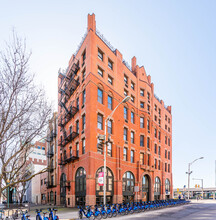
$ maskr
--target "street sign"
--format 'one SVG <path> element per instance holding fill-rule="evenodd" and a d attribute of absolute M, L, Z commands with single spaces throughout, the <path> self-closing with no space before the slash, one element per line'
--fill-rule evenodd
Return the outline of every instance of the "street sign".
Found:
<path fill-rule="evenodd" d="M 103 186 L 104 184 L 104 172 L 100 172 L 98 176 L 98 182 L 99 186 Z"/>
<path fill-rule="evenodd" d="M 139 186 L 135 186 L 134 189 L 135 192 L 139 192 Z"/>
<path fill-rule="evenodd" d="M 177 188 L 177 192 L 179 192 L 179 188 Z"/>

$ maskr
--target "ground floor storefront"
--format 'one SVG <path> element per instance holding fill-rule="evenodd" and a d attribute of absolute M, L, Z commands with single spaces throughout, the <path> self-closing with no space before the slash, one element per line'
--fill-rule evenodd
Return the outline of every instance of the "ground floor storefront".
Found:
<path fill-rule="evenodd" d="M 149 170 L 147 171 L 140 169 L 137 171 L 132 169 L 119 172 L 115 172 L 109 167 L 107 167 L 106 172 L 106 203 L 110 204 L 117 203 L 137 201 L 146 201 L 163 199 L 167 199 L 172 197 L 172 180 L 171 175 L 162 175 L 162 172 L 155 173 Z M 88 173 L 84 167 L 78 167 L 75 171 L 73 168 L 74 175 L 66 169 L 62 171 L 60 176 L 59 183 L 57 189 L 57 194 L 55 198 L 57 205 L 64 205 L 68 207 L 73 207 L 81 205 L 88 205 L 103 204 L 104 189 L 103 182 L 101 185 L 100 177 L 104 172 L 103 165 L 95 171 L 94 175 Z"/>

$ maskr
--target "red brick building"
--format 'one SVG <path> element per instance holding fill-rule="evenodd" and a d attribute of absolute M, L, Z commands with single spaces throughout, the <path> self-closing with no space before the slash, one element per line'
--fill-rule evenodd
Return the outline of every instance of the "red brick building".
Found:
<path fill-rule="evenodd" d="M 113 110 L 126 96 L 130 96 L 131 100 L 124 104 L 120 105 L 108 123 L 107 129 L 110 141 L 108 145 L 107 160 L 107 189 L 106 194 L 107 202 L 118 203 L 124 201 L 140 199 L 145 200 L 164 199 L 172 196 L 172 123 L 171 106 L 166 107 L 163 102 L 154 93 L 154 85 L 151 81 L 151 76 L 147 75 L 143 66 L 139 67 L 136 63 L 136 57 L 132 57 L 131 67 L 123 60 L 123 56 L 118 50 L 113 48 L 107 40 L 96 29 L 95 14 L 88 15 L 88 22 L 87 33 L 84 37 L 76 53 L 71 57 L 67 71 L 59 73 L 59 94 L 58 143 L 59 147 L 58 168 L 57 203 L 65 204 L 70 207 L 80 203 L 91 204 L 103 202 L 103 186 L 98 186 L 98 175 L 103 169 L 103 152 L 97 147 L 99 134 L 104 134 L 104 122 Z M 134 186 L 138 186 L 138 192 L 134 192 Z"/>

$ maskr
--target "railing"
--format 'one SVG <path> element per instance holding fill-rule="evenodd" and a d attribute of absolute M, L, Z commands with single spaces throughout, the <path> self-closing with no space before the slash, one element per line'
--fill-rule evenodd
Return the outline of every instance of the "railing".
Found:
<path fill-rule="evenodd" d="M 80 49 L 87 35 L 87 30 L 83 37 L 79 45 L 78 44 L 78 49 L 76 51 L 74 55 L 76 56 Z"/>
<path fill-rule="evenodd" d="M 52 181 L 48 181 L 47 184 L 47 188 L 50 188 L 55 187 L 54 183 Z"/>
<path fill-rule="evenodd" d="M 109 41 L 105 38 L 103 34 L 100 33 L 98 29 L 96 29 L 96 34 L 109 48 L 116 56 L 116 51 L 115 53 L 116 49 L 116 48 L 113 47 Z"/>
<path fill-rule="evenodd" d="M 155 94 L 154 93 L 154 97 L 161 103 L 161 99 Z"/>
<path fill-rule="evenodd" d="M 127 63 L 124 59 L 122 62 L 132 73 L 132 68 L 131 67 L 128 63 L 128 61 Z"/>
<path fill-rule="evenodd" d="M 54 165 L 51 165 L 47 167 L 48 172 L 52 172 L 54 169 Z"/>
<path fill-rule="evenodd" d="M 79 159 L 78 151 L 74 150 L 71 151 L 73 152 L 65 154 L 63 157 L 58 160 L 58 164 L 60 165 L 64 165 L 68 163 L 73 162 L 75 160 Z"/>
<path fill-rule="evenodd" d="M 79 135 L 79 133 L 73 131 L 73 132 L 68 135 L 65 135 L 63 139 L 61 140 L 60 138 L 58 141 L 58 145 L 62 147 L 64 147 L 66 145 Z"/>
<path fill-rule="evenodd" d="M 54 152 L 52 150 L 48 150 L 47 155 L 47 157 L 51 157 L 54 156 Z"/>

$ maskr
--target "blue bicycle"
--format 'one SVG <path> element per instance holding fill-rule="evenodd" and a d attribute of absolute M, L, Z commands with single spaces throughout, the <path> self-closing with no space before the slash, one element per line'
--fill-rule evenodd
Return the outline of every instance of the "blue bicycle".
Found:
<path fill-rule="evenodd" d="M 30 215 L 27 215 L 28 211 L 27 213 L 27 209 L 25 212 L 21 210 L 21 220 L 29 220 Z"/>
<path fill-rule="evenodd" d="M 48 212 L 43 212 L 43 219 L 42 218 L 40 212 L 41 214 L 42 210 L 35 209 L 37 210 L 35 210 L 37 214 L 36 216 L 36 220 L 48 220 L 50 219 L 44 215 L 48 214 L 46 213 Z"/>
<path fill-rule="evenodd" d="M 94 218 L 94 214 L 91 209 L 90 206 L 87 206 L 85 211 L 81 206 L 80 208 L 78 205 L 79 210 L 78 213 L 79 219 L 82 219 L 83 217 L 83 213 L 85 217 L 89 219 L 90 218 L 93 216 Z"/>
<path fill-rule="evenodd" d="M 49 216 L 49 220 L 59 220 L 59 217 L 56 215 L 57 209 L 53 208 L 54 209 L 48 208 L 49 213 L 50 211 Z"/>

